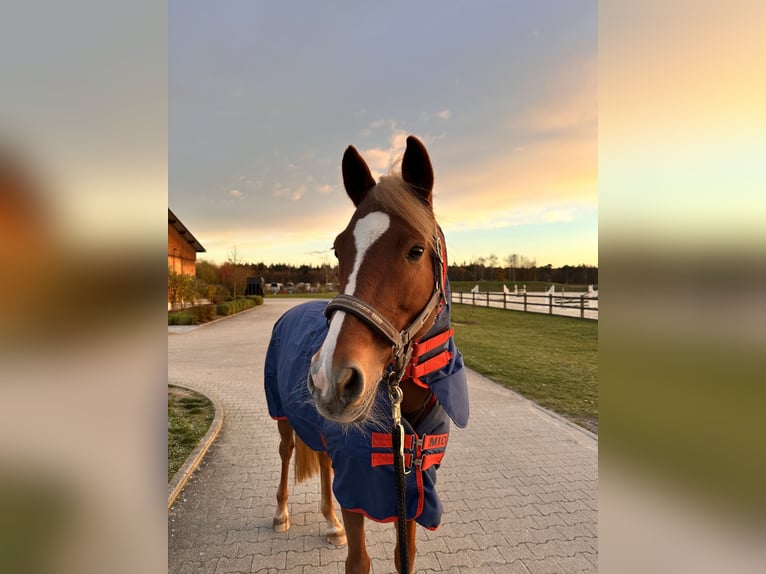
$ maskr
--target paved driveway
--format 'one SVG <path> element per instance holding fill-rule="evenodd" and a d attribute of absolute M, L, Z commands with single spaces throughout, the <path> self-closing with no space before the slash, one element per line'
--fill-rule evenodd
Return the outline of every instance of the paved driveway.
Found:
<path fill-rule="evenodd" d="M 439 471 L 439 489 L 445 508 L 441 527 L 434 533 L 418 527 L 416 572 L 568 573 L 597 571 L 597 440 L 592 434 L 556 417 L 510 391 L 469 370 L 471 419 L 466 429 L 453 428 L 446 457 Z M 347 550 L 330 546 L 323 538 L 324 521 L 319 512 L 319 481 L 309 481 L 292 488 L 290 502 L 292 528 L 286 533 L 275 533 L 271 527 L 279 469 L 277 425 L 269 418 L 263 393 L 263 359 L 273 323 L 286 309 L 300 301 L 268 298 L 263 306 L 193 330 L 168 334 L 168 381 L 192 387 L 222 402 L 225 413 L 224 429 L 168 514 L 169 573 L 284 572 L 342 574 Z M 367 521 L 367 536 L 374 574 L 393 572 L 394 527 Z"/>

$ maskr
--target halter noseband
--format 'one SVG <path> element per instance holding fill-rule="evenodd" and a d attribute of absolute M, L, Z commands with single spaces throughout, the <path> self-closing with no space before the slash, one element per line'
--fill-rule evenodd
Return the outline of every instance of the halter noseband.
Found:
<path fill-rule="evenodd" d="M 411 346 L 415 336 L 422 328 L 431 314 L 440 304 L 444 296 L 443 284 L 445 269 L 442 253 L 441 232 L 437 229 L 434 238 L 434 249 L 433 253 L 435 277 L 433 293 L 423 309 L 407 328 L 400 331 L 387 319 L 378 312 L 370 305 L 361 299 L 352 295 L 340 294 L 333 298 L 326 307 L 324 313 L 329 322 L 335 310 L 341 310 L 350 313 L 364 322 L 376 332 L 389 341 L 392 345 L 393 372 L 397 378 L 397 383 L 402 377 L 412 351 Z"/>

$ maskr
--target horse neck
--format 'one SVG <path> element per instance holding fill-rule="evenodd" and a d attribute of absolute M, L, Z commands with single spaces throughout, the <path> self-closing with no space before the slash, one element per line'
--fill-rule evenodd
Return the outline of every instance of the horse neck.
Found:
<path fill-rule="evenodd" d="M 403 416 L 409 420 L 408 415 L 417 415 L 433 394 L 431 390 L 415 384 L 411 379 L 405 379 L 400 383 L 403 393 L 403 397 L 401 407 Z"/>

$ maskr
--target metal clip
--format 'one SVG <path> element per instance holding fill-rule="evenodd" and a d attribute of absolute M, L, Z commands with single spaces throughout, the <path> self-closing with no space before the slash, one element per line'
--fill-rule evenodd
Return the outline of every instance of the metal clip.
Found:
<path fill-rule="evenodd" d="M 389 386 L 389 395 L 392 405 L 392 412 L 393 422 L 395 426 L 401 426 L 401 403 L 403 399 L 403 392 L 397 383 L 396 385 Z"/>
<path fill-rule="evenodd" d="M 408 469 L 405 463 L 404 452 L 404 444 L 405 434 L 403 425 L 398 424 L 399 436 L 400 436 L 399 447 L 399 453 L 403 472 L 405 475 L 409 474 L 411 469 Z"/>

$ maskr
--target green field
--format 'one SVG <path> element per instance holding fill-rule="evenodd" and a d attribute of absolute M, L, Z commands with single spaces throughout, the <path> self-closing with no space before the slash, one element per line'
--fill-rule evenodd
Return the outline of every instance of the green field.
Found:
<path fill-rule="evenodd" d="M 594 432 L 598 433 L 598 322 L 565 317 L 511 311 L 454 304 L 452 308 L 452 320 L 457 345 L 464 357 L 465 364 L 472 369 L 534 401 L 539 404 Z"/>

